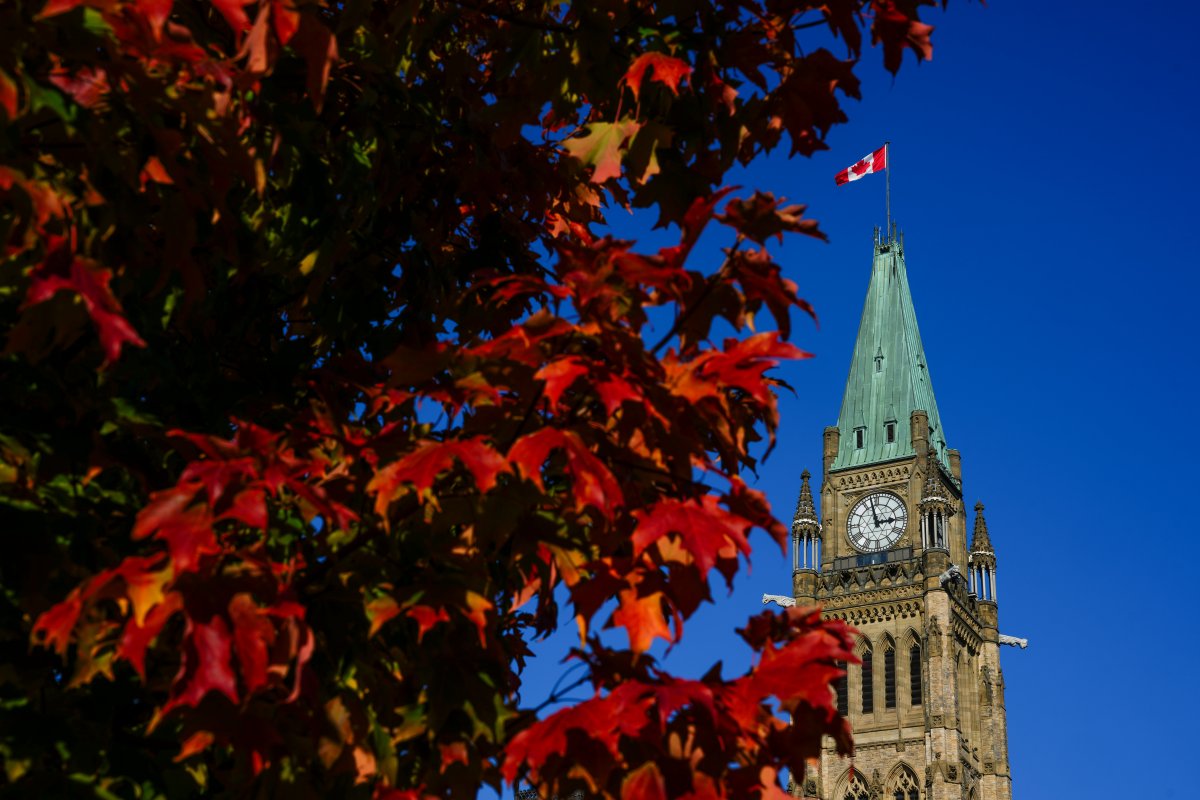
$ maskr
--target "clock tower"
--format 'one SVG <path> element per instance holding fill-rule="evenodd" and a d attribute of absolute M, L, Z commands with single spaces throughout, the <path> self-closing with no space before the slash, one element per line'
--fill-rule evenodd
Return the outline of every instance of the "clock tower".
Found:
<path fill-rule="evenodd" d="M 773 598 L 786 604 L 820 605 L 826 617 L 842 619 L 860 631 L 856 651 L 860 660 L 837 685 L 837 703 L 852 725 L 857 753 L 852 761 L 838 757 L 831 745 L 793 786 L 795 796 L 825 800 L 1012 800 L 999 646 L 1025 642 L 999 634 L 995 552 L 988 534 L 982 504 L 975 504 L 971 541 L 959 451 L 951 448 L 939 414 L 907 280 L 903 237 L 894 229 L 875 233 L 872 273 L 837 425 L 825 429 L 821 481 L 815 488 L 805 470 L 793 528 L 793 598 Z"/>

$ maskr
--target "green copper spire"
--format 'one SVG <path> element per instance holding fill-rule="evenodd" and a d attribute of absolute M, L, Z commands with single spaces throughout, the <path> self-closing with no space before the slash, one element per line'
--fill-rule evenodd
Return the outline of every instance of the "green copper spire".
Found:
<path fill-rule="evenodd" d="M 930 444 L 941 463 L 949 469 L 945 437 L 938 412 L 907 279 L 902 235 L 882 237 L 876 229 L 872 273 L 839 417 L 839 449 L 831 468 L 835 470 L 884 462 L 914 455 L 909 423 L 912 410 L 923 410 L 928 414 Z M 893 432 L 889 442 L 889 426 Z"/>

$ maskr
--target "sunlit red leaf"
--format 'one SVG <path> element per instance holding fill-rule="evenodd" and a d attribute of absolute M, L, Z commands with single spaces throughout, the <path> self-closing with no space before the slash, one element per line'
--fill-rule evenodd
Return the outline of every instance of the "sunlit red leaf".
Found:
<path fill-rule="evenodd" d="M 667 800 L 665 781 L 658 767 L 652 762 L 648 762 L 629 772 L 623 780 L 621 788 L 621 800 Z"/>
<path fill-rule="evenodd" d="M 268 683 L 267 673 L 269 661 L 269 651 L 276 637 L 275 627 L 248 593 L 239 593 L 233 597 L 229 604 L 228 610 L 233 626 L 234 647 L 244 687 L 249 694 Z"/>
<path fill-rule="evenodd" d="M 161 632 L 170 618 L 182 609 L 182 596 L 175 591 L 165 595 L 160 603 L 153 606 L 146 616 L 143 622 L 139 622 L 136 616 L 129 619 L 123 631 L 118 650 L 119 655 L 130 663 L 141 677 L 145 679 L 145 655 L 149 646 Z"/>
<path fill-rule="evenodd" d="M 579 378 L 589 373 L 590 367 L 588 362 L 578 357 L 564 357 L 548 363 L 535 374 L 535 378 L 545 382 L 544 394 L 551 408 L 557 408 L 562 394 Z"/>
<path fill-rule="evenodd" d="M 471 473 L 479 492 L 488 492 L 495 486 L 498 475 L 509 470 L 507 461 L 489 445 L 483 436 L 465 440 L 454 440 L 445 442 L 421 441 L 414 450 L 378 471 L 367 486 L 367 491 L 376 494 L 375 511 L 381 515 L 386 515 L 388 507 L 404 490 L 404 484 L 410 484 L 420 497 L 426 497 L 438 475 L 452 467 L 456 461 L 460 463 Z"/>
<path fill-rule="evenodd" d="M 572 732 L 590 739 L 600 745 L 615 759 L 619 757 L 618 743 L 622 734 L 635 734 L 645 727 L 651 698 L 642 687 L 633 681 L 618 686 L 606 696 L 594 698 L 558 711 L 514 736 L 507 747 L 501 771 L 505 780 L 512 784 L 523 765 L 537 771 L 552 757 L 564 755 L 569 758 L 568 737 Z"/>
<path fill-rule="evenodd" d="M 637 57 L 624 76 L 623 81 L 628 85 L 636 100 L 639 96 L 642 83 L 649 72 L 653 80 L 659 81 L 668 87 L 673 94 L 678 94 L 678 85 L 691 74 L 692 68 L 683 60 L 657 52 L 648 52 Z"/>
<path fill-rule="evenodd" d="M 300 15 L 293 4 L 293 0 L 272 0 L 272 20 L 276 35 L 281 45 L 287 45 L 300 27 Z"/>
<path fill-rule="evenodd" d="M 642 551 L 663 536 L 676 535 L 680 537 L 684 547 L 695 558 L 697 567 L 702 574 L 707 573 L 716 562 L 719 554 L 735 549 L 748 556 L 751 550 L 745 535 L 751 524 L 721 508 L 716 496 L 706 495 L 699 502 L 691 501 L 665 500 L 659 502 L 648 511 L 636 510 L 634 514 L 638 521 L 633 540 L 637 553 Z"/>
<path fill-rule="evenodd" d="M 183 662 L 172 686 L 171 698 L 159 711 L 156 719 L 160 719 L 176 707 L 197 705 L 209 692 L 218 692 L 236 704 L 239 700 L 235 676 L 232 665 L 232 643 L 228 626 L 220 616 L 203 623 L 190 619 L 185 634 Z"/>
<path fill-rule="evenodd" d="M 614 510 L 624 504 L 622 493 L 615 479 L 603 462 L 590 452 L 576 433 L 552 428 L 545 428 L 520 438 L 509 451 L 509 460 L 520 469 L 521 473 L 543 490 L 542 469 L 552 450 L 562 449 L 566 455 L 568 472 L 572 475 L 574 504 L 579 511 L 590 505 L 611 518 Z"/>
<path fill-rule="evenodd" d="M 405 609 L 405 615 L 415 620 L 418 625 L 418 643 L 422 640 L 425 634 L 440 622 L 449 622 L 449 616 L 444 608 L 434 608 L 424 605 L 416 605 Z"/>
<path fill-rule="evenodd" d="M 229 25 L 239 36 L 251 27 L 249 18 L 243 8 L 254 0 L 212 0 L 213 4 L 224 18 Z"/>
<path fill-rule="evenodd" d="M 59 603 L 41 615 L 33 627 L 32 636 L 35 641 L 53 649 L 61 656 L 65 656 L 76 624 L 82 611 L 83 603 L 80 589 L 75 588 L 66 600 Z"/>

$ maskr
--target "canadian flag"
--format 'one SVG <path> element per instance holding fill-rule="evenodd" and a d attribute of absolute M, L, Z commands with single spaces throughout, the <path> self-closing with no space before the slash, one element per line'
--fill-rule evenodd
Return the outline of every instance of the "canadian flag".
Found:
<path fill-rule="evenodd" d="M 836 185 L 842 185 L 857 180 L 866 175 L 882 171 L 887 167 L 887 145 L 885 145 L 836 175 Z"/>

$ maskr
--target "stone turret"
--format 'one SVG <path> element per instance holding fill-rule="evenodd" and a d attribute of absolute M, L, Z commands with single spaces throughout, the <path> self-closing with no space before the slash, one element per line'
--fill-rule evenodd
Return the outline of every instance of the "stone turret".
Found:
<path fill-rule="evenodd" d="M 921 546 L 925 549 L 949 549 L 949 523 L 956 510 L 954 495 L 948 488 L 941 463 L 936 454 L 937 450 L 930 448 L 926 456 L 925 477 L 921 499 L 918 505 L 921 516 Z"/>
<path fill-rule="evenodd" d="M 978 501 L 975 506 L 976 515 L 973 536 L 970 550 L 969 563 L 970 568 L 969 583 L 972 591 L 981 601 L 996 602 L 996 558 L 988 532 L 983 503 Z"/>
<path fill-rule="evenodd" d="M 798 603 L 815 602 L 816 586 L 815 573 L 819 570 L 821 561 L 821 526 L 817 516 L 810 484 L 811 474 L 807 469 L 802 472 L 802 485 L 791 529 L 792 535 L 793 569 L 793 593 Z"/>

